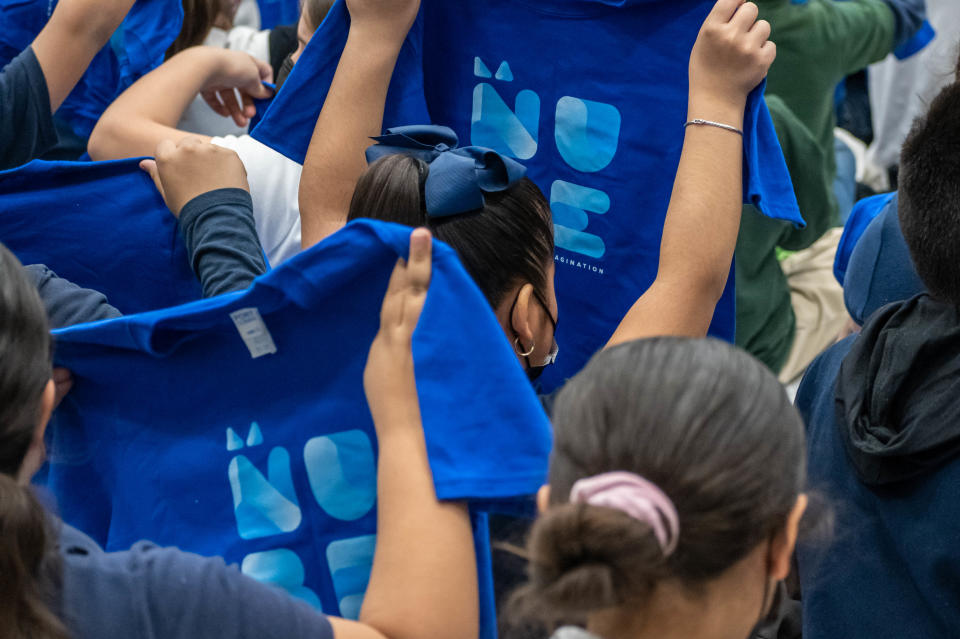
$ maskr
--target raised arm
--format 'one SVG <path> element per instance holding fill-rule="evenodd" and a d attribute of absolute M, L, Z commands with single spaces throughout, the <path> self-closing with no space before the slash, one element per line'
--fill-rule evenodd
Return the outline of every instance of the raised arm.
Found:
<path fill-rule="evenodd" d="M 666 218 L 661 244 L 660 262 L 656 280 L 627 313 L 607 346 L 641 338 L 661 335 L 704 336 L 709 328 L 716 306 L 725 288 L 734 253 L 742 208 L 742 169 L 743 141 L 741 135 L 733 131 L 709 125 L 687 126 L 680 162 Z M 742 129 L 747 96 L 765 76 L 776 54 L 775 45 L 769 41 L 770 25 L 764 21 L 757 21 L 758 7 L 742 0 L 719 0 L 704 24 L 691 55 L 688 121 L 700 119 Z"/>
<path fill-rule="evenodd" d="M 196 137 L 206 142 L 210 139 L 175 129 L 185 111 L 198 94 L 203 94 L 209 104 L 218 104 L 217 110 L 221 115 L 233 117 L 238 126 L 244 126 L 256 112 L 251 99 L 269 97 L 272 93 L 261 83 L 272 78 L 272 70 L 268 64 L 257 60 L 243 52 L 206 47 L 192 47 L 181 52 L 135 83 L 115 100 L 100 119 L 90 137 L 88 151 L 94 160 L 106 160 L 151 155 L 162 140 L 170 140 L 175 143 L 187 137 Z M 243 104 L 237 102 L 232 89 L 240 90 Z"/>
<path fill-rule="evenodd" d="M 44 73 L 50 99 L 51 112 L 55 112 L 77 84 L 96 54 L 109 40 L 129 11 L 135 0 L 61 0 L 46 25 L 32 43 L 32 48 Z"/>
<path fill-rule="evenodd" d="M 372 573 L 358 624 L 332 619 L 336 639 L 476 639 L 479 625 L 479 598 L 472 532 L 466 505 L 437 501 L 426 449 L 417 394 L 412 351 L 412 337 L 424 304 L 431 275 L 431 236 L 424 228 L 412 232 L 409 262 L 401 261 L 394 270 L 382 308 L 381 327 L 370 352 L 363 382 L 379 440 L 378 495 L 378 535 Z"/>
<path fill-rule="evenodd" d="M 302 247 L 309 248 L 344 225 L 357 182 L 367 166 L 364 151 L 371 145 L 370 137 L 381 135 L 387 92 L 400 50 L 419 9 L 420 0 L 346 0 L 352 19 L 347 41 L 309 146 L 300 182 L 299 201 L 302 226 Z"/>
<path fill-rule="evenodd" d="M 244 165 L 236 153 L 193 137 L 182 139 L 178 145 L 169 140 L 162 141 L 155 152 L 156 160 L 142 160 L 141 166 L 151 177 L 178 223 L 194 271 L 202 286 L 205 298 L 247 289 L 258 276 L 266 272 L 266 264 L 256 230 Z"/>

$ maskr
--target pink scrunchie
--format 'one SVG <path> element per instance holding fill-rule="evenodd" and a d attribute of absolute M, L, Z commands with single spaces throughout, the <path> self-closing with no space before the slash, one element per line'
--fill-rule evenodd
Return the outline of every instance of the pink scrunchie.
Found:
<path fill-rule="evenodd" d="M 574 484 L 570 496 L 571 503 L 581 503 L 615 509 L 623 512 L 635 519 L 649 525 L 657 538 L 665 557 L 669 557 L 676 549 L 679 536 L 679 518 L 674 504 L 661 489 L 651 482 L 636 474 L 621 471 L 607 473 L 580 480 Z"/>

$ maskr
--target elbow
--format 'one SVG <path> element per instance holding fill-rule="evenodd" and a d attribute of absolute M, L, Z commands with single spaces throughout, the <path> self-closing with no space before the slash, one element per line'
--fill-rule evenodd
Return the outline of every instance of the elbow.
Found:
<path fill-rule="evenodd" d="M 706 303 L 710 305 L 711 311 L 720 301 L 728 285 L 730 270 L 719 270 L 716 272 L 711 272 L 705 273 L 695 280 L 693 285 L 699 296 Z"/>
<path fill-rule="evenodd" d="M 112 147 L 111 141 L 117 137 L 118 133 L 108 111 L 101 118 L 94 128 L 89 138 L 87 145 L 87 151 L 93 161 L 101 161 L 119 159 Z"/>

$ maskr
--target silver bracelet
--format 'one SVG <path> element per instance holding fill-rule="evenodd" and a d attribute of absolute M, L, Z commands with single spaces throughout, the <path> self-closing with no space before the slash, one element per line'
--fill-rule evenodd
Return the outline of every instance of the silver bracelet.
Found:
<path fill-rule="evenodd" d="M 709 126 L 733 132 L 743 137 L 743 131 L 735 127 L 717 122 L 701 119 L 693 119 L 685 124 L 684 129 L 692 125 L 703 126 Z"/>

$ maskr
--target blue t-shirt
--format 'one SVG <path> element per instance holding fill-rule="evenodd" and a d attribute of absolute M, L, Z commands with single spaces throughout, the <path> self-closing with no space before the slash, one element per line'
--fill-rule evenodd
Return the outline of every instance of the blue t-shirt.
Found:
<path fill-rule="evenodd" d="M 552 389 L 574 374 L 605 344 L 629 308 L 655 279 L 664 220 L 680 156 L 687 107 L 689 55 L 702 23 L 715 3 L 711 0 L 463 0 L 425 0 L 424 83 L 432 120 L 450 126 L 464 139 L 520 159 L 552 204 L 556 239 L 556 282 L 561 318 L 559 331 L 560 359 L 544 374 L 544 390 Z M 772 217 L 801 222 L 793 190 L 769 115 L 758 93 L 749 103 L 745 125 L 745 199 Z M 732 341 L 734 333 L 733 277 L 714 317 L 711 334 Z"/>
<path fill-rule="evenodd" d="M 178 232 L 177 221 L 170 213 L 149 176 L 138 167 L 139 159 L 107 162 L 55 162 L 35 161 L 20 168 L 0 173 L 0 240 L 25 264 L 44 264 L 59 276 L 79 286 L 101 292 L 120 313 L 129 314 L 170 307 L 202 298 L 201 287 L 191 269 L 190 256 Z"/>
<path fill-rule="evenodd" d="M 47 485 L 57 498 L 64 520 L 89 534 L 109 551 L 124 549 L 143 538 L 239 564 L 244 573 L 277 584 L 329 614 L 351 617 L 358 612 L 372 563 L 376 526 L 376 437 L 363 392 L 362 376 L 388 279 L 398 257 L 406 254 L 411 228 L 360 220 L 258 279 L 251 289 L 175 308 L 57 331 L 56 363 L 71 370 L 76 384 L 56 413 L 49 429 Z M 545 480 L 552 433 L 542 408 L 486 300 L 448 247 L 436 242 L 431 286 L 413 342 L 418 391 L 429 458 L 438 498 L 472 502 L 482 596 L 482 637 L 493 637 L 494 624 L 486 510 L 534 494 Z M 463 335 L 470 335 L 470 348 L 464 348 Z"/>
<path fill-rule="evenodd" d="M 556 232 L 557 292 L 563 319 L 560 323 L 561 358 L 544 375 L 543 389 L 549 391 L 580 370 L 592 354 L 603 347 L 630 306 L 651 285 L 657 269 L 663 224 L 680 155 L 687 106 L 689 54 L 713 0 L 424 0 L 421 15 L 403 46 L 391 86 L 383 125 L 423 124 L 427 120 L 453 128 L 463 143 L 493 148 L 528 165 L 529 175 L 551 200 Z M 302 162 L 347 35 L 349 20 L 344 0 L 338 0 L 252 136 L 298 162 Z M 802 224 L 789 175 L 759 88 L 749 100 L 745 124 L 745 198 L 767 215 Z M 719 305 L 711 334 L 732 341 L 734 333 L 733 277 Z"/>
<path fill-rule="evenodd" d="M 60 531 L 59 548 L 63 572 L 60 615 L 73 639 L 104 639 L 110 637 L 124 637 L 142 639 L 167 639 L 172 637 L 249 639 L 334 639 L 330 621 L 322 614 L 278 588 L 260 584 L 218 558 L 207 558 L 170 548 L 161 548 L 149 542 L 139 542 L 127 551 L 105 553 L 91 538 L 65 524 Z"/>

